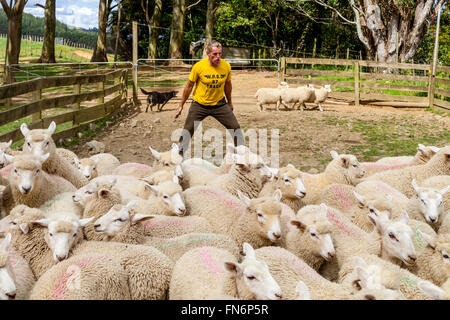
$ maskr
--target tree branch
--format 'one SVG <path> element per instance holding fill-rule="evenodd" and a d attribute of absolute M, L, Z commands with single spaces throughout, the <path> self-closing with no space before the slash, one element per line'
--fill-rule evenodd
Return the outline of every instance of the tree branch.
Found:
<path fill-rule="evenodd" d="M 46 8 L 47 7 L 41 4 L 37 3 L 36 2 L 35 6 L 39 7 L 45 10 Z"/>
<path fill-rule="evenodd" d="M 7 0 L 0 0 L 2 6 L 7 16 L 9 15 L 11 10 L 6 1 Z"/>
<path fill-rule="evenodd" d="M 364 35 L 362 31 L 360 18 L 360 14 L 359 10 L 356 5 L 354 1 L 355 0 L 349 0 L 352 8 L 354 12 L 355 20 L 357 31 L 358 37 L 368 50 L 371 51 L 372 49 L 367 38 Z"/>
<path fill-rule="evenodd" d="M 330 9 L 336 13 L 340 18 L 349 24 L 356 24 L 356 22 L 355 21 L 351 21 L 346 18 L 335 8 L 327 4 L 321 0 L 312 0 L 316 3 L 326 8 Z"/>
<path fill-rule="evenodd" d="M 191 8 L 192 7 L 200 3 L 202 0 L 198 0 L 196 3 L 189 5 L 186 9 L 186 11 L 190 10 Z"/>

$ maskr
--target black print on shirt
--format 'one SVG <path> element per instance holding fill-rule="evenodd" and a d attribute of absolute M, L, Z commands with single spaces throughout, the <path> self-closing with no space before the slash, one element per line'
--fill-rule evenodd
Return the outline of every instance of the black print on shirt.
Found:
<path fill-rule="evenodd" d="M 224 79 L 226 76 L 226 74 L 213 74 L 211 75 L 204 75 L 205 78 L 210 79 Z M 205 85 L 209 88 L 221 88 L 222 84 L 218 84 L 218 80 L 212 80 L 211 84 L 209 84 Z"/>

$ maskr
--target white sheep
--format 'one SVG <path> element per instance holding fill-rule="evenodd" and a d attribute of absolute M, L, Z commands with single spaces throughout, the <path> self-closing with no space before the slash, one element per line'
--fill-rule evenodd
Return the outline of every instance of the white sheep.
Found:
<path fill-rule="evenodd" d="M 450 300 L 450 280 L 447 280 L 442 286 L 441 288 L 428 281 L 423 281 L 418 284 L 419 288 L 421 288 L 425 293 L 428 297 L 434 300 Z"/>
<path fill-rule="evenodd" d="M 54 132 L 56 128 L 56 123 L 52 121 L 52 122 L 47 129 L 37 129 L 29 130 L 26 124 L 24 122 L 20 127 L 20 129 L 25 138 L 25 141 L 23 147 L 23 153 L 32 154 L 39 157 L 49 152 L 50 156 L 44 163 L 42 167 L 48 173 L 60 176 L 72 183 L 76 188 L 80 188 L 88 183 L 88 180 L 73 166 L 64 158 L 58 155 L 55 144 L 51 136 Z"/>
<path fill-rule="evenodd" d="M 9 174 L 9 182 L 11 189 L 13 204 L 8 211 L 15 205 L 20 204 L 25 204 L 31 207 L 39 207 L 59 193 L 76 191 L 76 188 L 67 180 L 59 176 L 51 175 L 42 170 L 42 164 L 48 159 L 49 154 L 39 157 L 29 154 L 22 154 L 14 157 L 12 168 Z"/>
<path fill-rule="evenodd" d="M 438 231 L 442 222 L 445 218 L 446 212 L 450 207 L 444 209 L 443 197 L 450 189 L 450 184 L 440 190 L 435 188 L 425 187 L 419 187 L 414 178 L 412 181 L 412 185 L 415 191 L 415 195 L 411 197 L 408 203 L 407 210 L 410 216 L 414 219 L 428 223 L 436 231 Z"/>
<path fill-rule="evenodd" d="M 171 280 L 169 294 L 169 299 L 174 300 L 209 299 L 225 295 L 247 300 L 251 299 L 266 300 L 278 300 L 283 296 L 279 286 L 272 276 L 267 265 L 255 257 L 255 252 L 250 244 L 244 243 L 243 248 L 245 256 L 240 264 L 233 255 L 225 250 L 213 247 L 204 247 L 193 249 L 185 253 L 175 264 Z"/>
<path fill-rule="evenodd" d="M 153 219 L 141 222 L 144 228 L 144 233 L 146 236 L 150 236 L 162 238 L 171 238 L 190 233 L 210 233 L 213 229 L 210 223 L 205 218 L 198 216 L 185 216 L 181 217 L 175 216 L 155 215 Z"/>
<path fill-rule="evenodd" d="M 321 103 L 325 101 L 327 99 L 328 95 L 331 91 L 331 86 L 329 85 L 325 85 L 318 89 L 316 89 L 311 85 L 308 86 L 312 89 L 311 92 L 309 99 L 304 102 L 311 102 L 317 104 L 318 108 L 322 113 L 323 109 Z"/>
<path fill-rule="evenodd" d="M 137 201 L 132 201 L 125 206 L 121 205 L 117 205 L 113 207 L 104 215 L 94 222 L 94 228 L 97 233 L 106 233 L 109 241 L 121 242 L 135 244 L 142 244 L 154 247 L 160 250 L 170 258 L 175 261 L 188 250 L 198 247 L 207 246 L 212 246 L 224 249 L 232 253 L 235 257 L 239 257 L 239 250 L 235 242 L 225 235 L 201 233 L 194 233 L 186 234 L 173 238 L 161 238 L 145 236 L 145 228 L 141 222 L 152 219 L 156 216 L 138 213 L 134 213 L 132 209 L 137 205 Z"/>
<path fill-rule="evenodd" d="M 180 184 L 180 180 L 184 182 L 184 174 L 181 168 L 181 165 L 177 165 L 175 169 L 176 170 L 159 170 L 150 174 L 150 175 L 140 179 L 141 180 L 151 185 L 157 185 L 163 182 L 168 181 L 172 181 L 175 183 Z"/>
<path fill-rule="evenodd" d="M 304 110 L 305 102 L 309 100 L 314 90 L 309 87 L 304 86 L 300 86 L 296 88 L 293 88 L 283 89 L 281 93 L 281 104 L 282 104 L 287 108 L 288 108 L 290 107 L 286 105 L 286 103 L 293 103 L 293 104 L 290 108 L 292 108 L 293 109 L 297 103 L 299 103 L 298 110 L 299 108 L 302 112 Z"/>
<path fill-rule="evenodd" d="M 120 161 L 116 157 L 111 154 L 107 153 L 100 153 L 87 158 L 80 159 L 75 162 L 76 167 L 79 169 L 83 176 L 90 180 L 98 176 L 105 175 L 112 175 L 115 169 L 120 165 Z"/>
<path fill-rule="evenodd" d="M 295 212 L 299 210 L 303 205 L 302 198 L 304 198 L 307 192 L 307 191 L 302 181 L 302 175 L 301 171 L 296 169 L 293 165 L 288 165 L 288 166 L 278 169 L 272 180 L 264 184 L 263 188 L 259 194 L 259 198 L 260 197 L 271 195 L 275 192 L 276 189 L 280 189 L 282 193 L 282 197 L 281 201 L 292 208 Z"/>
<path fill-rule="evenodd" d="M 327 166 L 323 172 L 318 174 L 311 174 L 303 173 L 302 180 L 307 192 L 306 196 L 301 200 L 305 204 L 317 204 L 319 203 L 322 191 L 329 185 L 335 183 L 352 185 L 356 185 L 366 172 L 363 169 L 355 156 L 348 154 L 339 154 L 335 151 L 330 151 L 331 155 L 333 159 Z"/>
<path fill-rule="evenodd" d="M 70 164 L 76 168 L 76 164 L 78 160 L 78 156 L 72 151 L 64 148 L 56 148 L 56 153 L 62 158 L 66 159 Z"/>
<path fill-rule="evenodd" d="M 10 248 L 11 235 L 9 232 L 0 244 L 0 300 L 23 300 L 27 299 L 32 288 L 36 280 L 28 264 L 14 249 Z"/>
<path fill-rule="evenodd" d="M 241 200 L 220 190 L 216 190 L 208 187 L 194 187 L 186 190 L 183 193 L 188 214 L 203 217 L 212 225 L 212 232 L 229 235 L 240 247 L 243 242 L 248 242 L 255 248 L 279 242 L 282 235 L 280 223 L 281 207 L 281 192 L 275 192 L 273 197 L 266 197 L 251 199 L 240 193 Z"/>
<path fill-rule="evenodd" d="M 186 207 L 184 203 L 182 189 L 180 185 L 172 181 L 165 181 L 155 186 L 146 184 L 146 187 L 151 190 L 151 194 L 148 199 L 138 199 L 137 212 L 144 214 L 154 214 L 173 215 L 182 216 L 186 214 Z"/>
<path fill-rule="evenodd" d="M 40 206 L 39 209 L 43 211 L 45 215 L 48 215 L 56 212 L 68 212 L 76 215 L 81 218 L 83 211 L 82 206 L 73 201 L 74 192 L 65 192 L 57 195 Z"/>
<path fill-rule="evenodd" d="M 279 107 L 281 98 L 281 93 L 284 89 L 274 88 L 260 88 L 256 91 L 255 96 L 257 99 L 257 105 L 258 109 L 261 113 L 264 109 L 263 105 L 266 104 L 276 104 L 276 110 L 279 111 Z"/>
<path fill-rule="evenodd" d="M 367 178 L 369 180 L 376 180 L 384 182 L 390 185 L 406 195 L 407 197 L 411 197 L 414 193 L 414 190 L 411 184 L 412 179 L 416 179 L 417 183 L 421 184 L 425 180 L 433 176 L 442 175 L 450 175 L 450 145 L 442 148 L 425 164 L 421 165 L 409 166 L 404 168 L 386 171 L 377 173 Z"/>

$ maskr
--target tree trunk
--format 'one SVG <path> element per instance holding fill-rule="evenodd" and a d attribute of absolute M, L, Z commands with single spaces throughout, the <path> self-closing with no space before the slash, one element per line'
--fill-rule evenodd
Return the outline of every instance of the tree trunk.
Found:
<path fill-rule="evenodd" d="M 216 0 L 208 0 L 207 5 L 206 23 L 205 32 L 205 42 L 203 52 L 203 58 L 207 58 L 206 51 L 206 45 L 213 40 L 214 32 L 214 14 L 216 10 Z"/>
<path fill-rule="evenodd" d="M 157 42 L 159 34 L 159 30 L 160 22 L 162 14 L 162 0 L 155 0 L 155 6 L 153 14 L 149 24 L 150 26 L 149 35 L 150 33 L 149 39 L 148 58 L 151 59 L 156 59 L 157 57 Z"/>
<path fill-rule="evenodd" d="M 114 62 L 118 61 L 117 60 L 117 55 L 119 42 L 120 34 L 120 30 L 121 12 L 121 5 L 120 0 L 118 0 L 118 5 L 117 3 L 118 9 L 118 13 L 117 28 L 116 39 L 114 53 Z"/>
<path fill-rule="evenodd" d="M 56 63 L 55 56 L 55 30 L 56 26 L 55 5 L 56 0 L 46 0 L 45 11 L 44 39 L 41 55 L 38 61 L 41 63 Z"/>
<path fill-rule="evenodd" d="M 186 8 L 186 0 L 173 0 L 173 16 L 172 20 L 170 40 L 169 51 L 169 59 L 182 59 L 182 50 L 183 36 L 184 24 Z M 176 61 L 171 64 L 181 64 L 181 61 Z"/>
<path fill-rule="evenodd" d="M 106 40 L 106 32 L 108 16 L 108 11 L 107 7 L 106 0 L 100 0 L 99 2 L 98 25 L 99 23 L 98 33 L 97 44 L 91 59 L 90 62 L 107 62 L 107 55 L 106 51 L 107 47 Z"/>

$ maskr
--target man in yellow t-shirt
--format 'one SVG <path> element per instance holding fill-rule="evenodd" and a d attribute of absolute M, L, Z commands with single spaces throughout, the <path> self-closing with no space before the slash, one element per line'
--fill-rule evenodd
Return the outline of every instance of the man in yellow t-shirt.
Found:
<path fill-rule="evenodd" d="M 208 57 L 196 63 L 193 67 L 190 74 L 189 79 L 184 89 L 182 97 L 175 115 L 175 119 L 179 117 L 183 109 L 184 104 L 190 95 L 195 84 L 195 89 L 193 95 L 193 101 L 190 107 L 189 112 L 184 125 L 184 132 L 180 140 L 180 154 L 183 154 L 188 148 L 190 143 L 190 139 L 200 122 L 208 116 L 212 116 L 228 129 L 231 135 L 234 139 L 235 146 L 244 144 L 244 138 L 238 122 L 233 112 L 233 107 L 231 95 L 232 88 L 231 79 L 231 67 L 229 63 L 221 58 L 222 52 L 222 47 L 220 43 L 213 40 L 207 45 L 206 52 Z M 224 93 L 226 97 L 225 101 Z"/>

